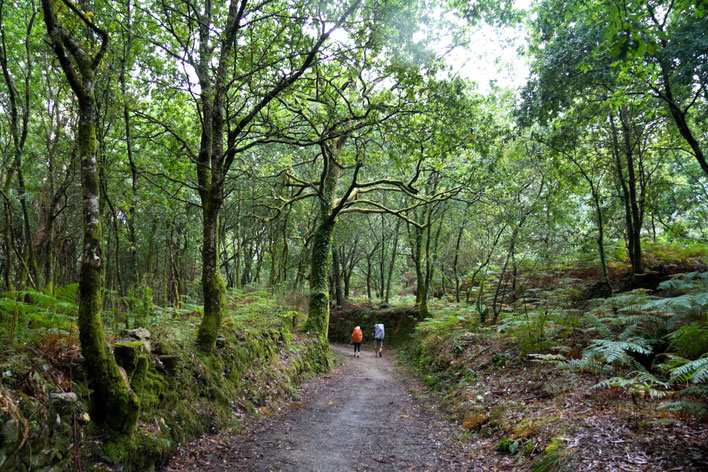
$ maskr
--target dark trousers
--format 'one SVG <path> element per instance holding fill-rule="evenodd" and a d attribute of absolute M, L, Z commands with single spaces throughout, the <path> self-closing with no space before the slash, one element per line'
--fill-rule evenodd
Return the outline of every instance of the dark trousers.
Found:
<path fill-rule="evenodd" d="M 360 349 L 361 343 L 353 343 L 354 347 L 354 352 L 360 352 Z"/>

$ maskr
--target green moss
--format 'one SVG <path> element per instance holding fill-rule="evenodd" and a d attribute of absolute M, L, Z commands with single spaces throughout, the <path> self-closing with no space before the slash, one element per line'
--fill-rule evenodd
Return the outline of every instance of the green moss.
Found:
<path fill-rule="evenodd" d="M 131 408 L 119 414 L 115 403 L 97 405 L 104 416 L 91 415 L 92 421 L 80 427 L 81 451 L 84 470 L 91 470 L 97 459 L 102 460 L 104 470 L 120 463 L 125 472 L 150 470 L 165 463 L 179 445 L 183 445 L 205 433 L 241 427 L 239 418 L 244 411 L 256 414 L 265 407 L 272 411 L 275 404 L 298 394 L 294 386 L 309 376 L 330 369 L 328 344 L 319 338 L 314 339 L 291 332 L 292 323 L 277 311 L 261 311 L 258 323 L 248 323 L 257 313 L 244 310 L 242 315 L 230 315 L 222 328 L 223 343 L 209 353 L 201 352 L 192 344 L 192 336 L 169 337 L 171 333 L 151 328 L 157 351 L 176 357 L 178 361 L 168 370 L 144 353 L 140 342 L 119 343 L 115 346 L 116 358 L 126 373 L 131 389 L 127 389 L 117 363 L 113 361 L 114 373 L 121 382 L 113 391 L 115 384 L 103 385 Z M 40 403 L 30 402 L 23 410 L 34 419 L 28 450 L 45 451 L 51 456 L 41 456 L 42 465 L 67 470 L 73 458 L 70 449 L 72 438 L 70 416 L 57 427 L 54 423 L 57 416 Z M 95 385 L 86 381 L 86 369 L 75 371 L 74 390 L 84 404 L 96 398 Z M 123 425 L 127 423 L 137 424 L 137 430 L 114 431 L 107 436 L 106 424 Z M 105 360 L 113 360 L 110 349 L 106 349 Z M 289 355 L 288 361 L 283 361 L 281 353 Z M 128 395 L 121 398 L 121 386 Z M 21 470 L 14 467 L 22 461 L 13 464 L 10 470 Z M 33 454 L 35 462 L 40 460 L 38 454 Z M 18 376 L 25 372 L 17 370 Z"/>
<path fill-rule="evenodd" d="M 532 469 L 532 472 L 560 472 L 573 470 L 570 467 L 573 457 L 571 453 L 566 449 L 565 444 L 560 438 L 554 438 L 551 442 L 545 449 L 538 464 Z"/>
<path fill-rule="evenodd" d="M 133 391 L 139 395 L 142 391 L 148 369 L 148 360 L 146 356 L 140 356 L 137 361 L 137 365 L 130 379 L 131 389 L 132 387 Z"/>
<path fill-rule="evenodd" d="M 140 341 L 127 341 L 125 342 L 120 342 L 113 345 L 114 356 L 117 363 L 125 369 L 129 377 L 138 366 L 138 361 L 141 355 L 141 353 L 145 351 L 143 343 Z"/>
<path fill-rule="evenodd" d="M 206 300 L 204 307 L 204 312 L 197 336 L 196 344 L 201 351 L 206 353 L 210 352 L 214 349 L 221 325 L 223 316 L 222 311 L 227 305 L 225 284 L 218 269 L 218 260 L 212 273 L 202 277 L 204 296 Z"/>

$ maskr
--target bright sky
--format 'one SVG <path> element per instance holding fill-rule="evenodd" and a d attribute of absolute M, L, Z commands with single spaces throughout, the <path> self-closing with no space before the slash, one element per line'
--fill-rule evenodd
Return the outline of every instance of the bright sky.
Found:
<path fill-rule="evenodd" d="M 447 55 L 448 62 L 452 67 L 454 71 L 464 77 L 477 82 L 480 92 L 485 93 L 491 90 L 490 82 L 494 82 L 498 87 L 514 89 L 519 89 L 526 83 L 529 73 L 528 61 L 518 52 L 525 44 L 527 31 L 524 25 L 514 28 L 497 28 L 487 25 L 481 25 L 474 30 L 467 45 L 455 49 Z M 524 9 L 528 11 L 533 0 L 515 0 L 516 7 Z"/>

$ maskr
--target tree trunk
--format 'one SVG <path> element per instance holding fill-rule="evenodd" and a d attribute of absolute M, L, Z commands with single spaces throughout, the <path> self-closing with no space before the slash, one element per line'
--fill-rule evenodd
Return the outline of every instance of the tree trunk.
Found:
<path fill-rule="evenodd" d="M 641 242 L 639 237 L 641 226 L 636 227 L 639 215 L 636 199 L 636 193 L 632 153 L 632 148 L 628 119 L 624 107 L 620 112 L 620 119 L 623 133 L 624 149 L 620 148 L 617 129 L 615 125 L 613 115 L 609 114 L 612 135 L 613 151 L 618 182 L 625 211 L 626 234 L 628 251 L 631 265 L 631 276 L 633 285 L 637 274 L 642 272 L 641 253 Z M 624 177 L 623 167 L 620 156 L 622 151 L 625 155 L 628 173 L 632 172 L 626 181 Z"/>
<path fill-rule="evenodd" d="M 624 139 L 625 154 L 627 163 L 628 180 L 632 225 L 632 231 L 629 236 L 632 242 L 630 246 L 632 250 L 631 260 L 634 273 L 639 274 L 643 273 L 643 269 L 641 245 L 641 241 L 640 237 L 642 224 L 637 198 L 637 194 L 636 190 L 637 182 L 634 166 L 634 146 L 632 143 L 632 132 L 628 117 L 626 112 L 621 114 Z"/>
<path fill-rule="evenodd" d="M 427 275 L 423 269 L 423 240 L 424 236 L 423 229 L 414 226 L 413 250 L 412 253 L 416 276 L 416 304 L 419 308 L 419 312 L 423 318 L 428 315 L 428 292 Z"/>
<path fill-rule="evenodd" d="M 6 288 L 9 291 L 14 291 L 14 284 L 12 274 L 12 241 L 10 215 L 11 210 L 9 201 L 4 200 L 3 205 L 4 212 L 3 225 L 3 235 L 5 250 L 5 256 L 3 266 L 3 276 Z"/>
<path fill-rule="evenodd" d="M 593 199 L 597 214 L 598 235 L 597 239 L 602 271 L 604 281 L 609 291 L 609 296 L 612 297 L 613 290 L 609 276 L 604 245 L 604 225 L 603 216 L 598 193 L 593 186 L 592 188 L 593 192 Z"/>
<path fill-rule="evenodd" d="M 664 95 L 663 97 L 667 104 L 671 115 L 681 135 L 691 148 L 693 154 L 706 176 L 708 176 L 708 163 L 699 143 L 696 139 L 690 127 L 686 118 L 686 114 L 688 107 L 685 112 L 679 107 L 674 98 L 670 83 L 670 77 L 667 69 L 669 66 L 663 61 L 659 61 L 663 86 L 664 86 Z"/>
<path fill-rule="evenodd" d="M 371 300 L 372 298 L 371 283 L 372 265 L 371 260 L 368 256 L 367 259 L 367 263 L 366 280 L 367 300 Z"/>
<path fill-rule="evenodd" d="M 81 177 L 84 206 L 84 235 L 79 290 L 79 328 L 82 353 L 93 381 L 94 395 L 92 407 L 95 416 L 99 419 L 104 419 L 112 429 L 132 434 L 136 424 L 139 411 L 139 401 L 124 380 L 106 342 L 101 319 L 102 305 L 102 282 L 101 277 L 103 261 L 101 215 L 99 209 L 99 184 L 96 155 L 97 147 L 94 124 L 95 112 L 94 104 L 89 101 L 80 105 L 79 128 L 79 150 L 81 158 Z M 93 79 L 88 77 L 87 85 L 93 83 Z"/>
<path fill-rule="evenodd" d="M 392 278 L 395 266 L 396 259 L 398 255 L 398 248 L 400 231 L 401 219 L 397 219 L 397 220 L 394 232 L 392 252 L 388 269 L 388 273 L 386 283 L 384 302 L 388 304 L 390 300 Z"/>
<path fill-rule="evenodd" d="M 332 224 L 319 224 L 314 234 L 312 240 L 310 284 L 310 298 L 308 308 L 308 314 L 307 329 L 315 331 L 326 336 L 328 331 L 329 315 L 329 290 L 328 277 L 330 265 L 331 239 L 332 233 L 334 228 Z"/>
<path fill-rule="evenodd" d="M 207 200 L 202 202 L 204 219 L 203 224 L 202 269 L 202 285 L 204 300 L 204 312 L 197 336 L 197 346 L 206 353 L 213 350 L 222 319 L 222 308 L 226 306 L 225 287 L 219 268 L 218 219 L 218 209 L 221 202 Z"/>
<path fill-rule="evenodd" d="M 334 289 L 336 304 L 337 307 L 341 307 L 343 302 L 342 295 L 342 281 L 340 267 L 340 262 L 339 251 L 336 245 L 332 245 L 333 276 L 334 282 Z"/>
<path fill-rule="evenodd" d="M 457 303 L 460 303 L 460 278 L 458 274 L 458 259 L 461 240 L 465 226 L 461 226 L 456 241 L 455 250 L 455 254 L 453 264 L 453 274 L 455 278 L 455 299 Z"/>
<path fill-rule="evenodd" d="M 95 72 L 99 66 L 108 41 L 108 35 L 93 24 L 90 29 L 102 37 L 101 51 L 91 59 L 87 53 L 73 44 L 71 52 L 78 66 L 78 72 L 67 54 L 64 44 L 75 39 L 67 37 L 69 33 L 58 24 L 53 2 L 49 0 L 42 0 L 45 22 L 52 47 L 79 103 L 78 146 L 81 163 L 81 180 L 83 203 L 83 241 L 79 288 L 79 309 L 78 318 L 80 343 L 86 366 L 93 385 L 92 411 L 95 419 L 99 421 L 104 420 L 111 429 L 127 433 L 134 431 L 139 413 L 139 401 L 123 377 L 106 341 L 101 318 L 102 306 L 102 269 L 104 261 L 101 215 L 99 206 L 100 192 L 97 162 L 96 107 L 94 92 L 95 82 Z"/>
<path fill-rule="evenodd" d="M 150 235 L 149 237 L 148 248 L 146 258 L 146 279 L 145 283 L 151 286 L 152 282 L 152 277 L 154 270 L 155 236 L 159 228 L 159 223 L 156 217 L 153 216 Z"/>
<path fill-rule="evenodd" d="M 330 264 L 331 246 L 331 241 L 336 216 L 333 212 L 335 198 L 340 171 L 335 160 L 343 148 L 346 137 L 341 137 L 335 140 L 332 147 L 325 143 L 321 147 L 325 169 L 323 171 L 323 182 L 319 196 L 319 210 L 317 227 L 313 236 L 312 241 L 310 284 L 310 295 L 306 328 L 315 331 L 325 339 L 327 339 L 329 319 L 329 296 L 328 277 Z"/>

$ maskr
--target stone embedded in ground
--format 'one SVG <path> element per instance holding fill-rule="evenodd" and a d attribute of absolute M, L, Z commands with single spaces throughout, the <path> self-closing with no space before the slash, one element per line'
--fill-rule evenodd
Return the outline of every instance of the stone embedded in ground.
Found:
<path fill-rule="evenodd" d="M 72 411 L 76 406 L 78 402 L 78 398 L 75 392 L 54 392 L 49 395 L 52 402 L 56 409 L 60 412 L 65 412 Z"/>
<path fill-rule="evenodd" d="M 10 419 L 4 423 L 2 428 L 3 444 L 14 444 L 19 442 L 21 431 L 20 421 L 14 419 Z"/>
<path fill-rule="evenodd" d="M 151 339 L 151 335 L 150 331 L 145 328 L 136 328 L 134 329 L 128 329 L 123 331 L 122 335 L 126 337 L 128 341 L 133 341 L 137 340 L 142 342 L 147 353 L 152 351 Z"/>

